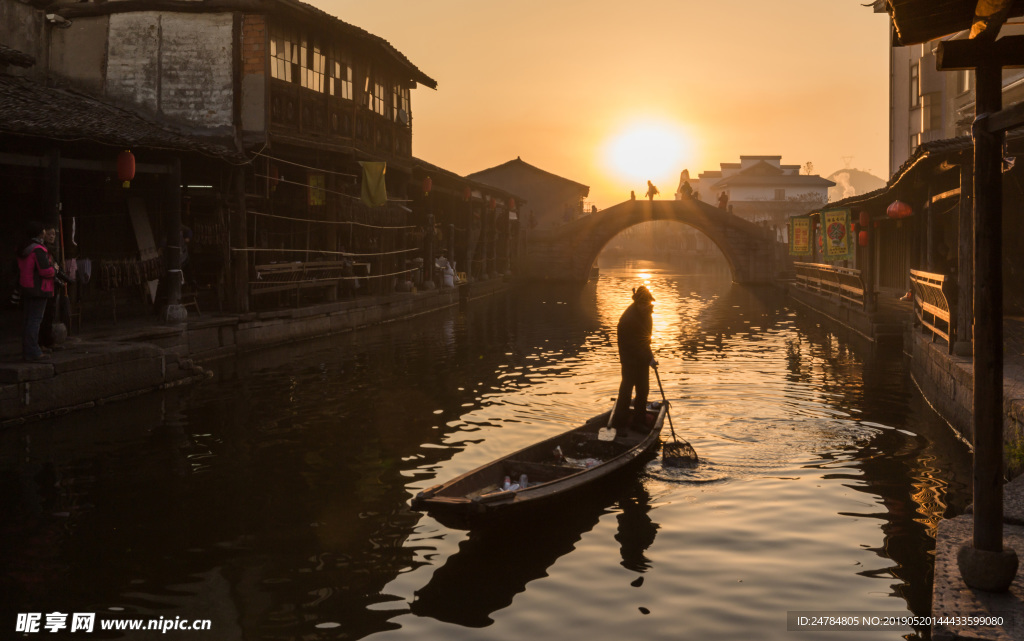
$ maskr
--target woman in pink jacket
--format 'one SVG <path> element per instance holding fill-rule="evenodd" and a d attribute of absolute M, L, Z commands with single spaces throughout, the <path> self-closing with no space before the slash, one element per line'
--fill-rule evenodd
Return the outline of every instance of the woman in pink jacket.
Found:
<path fill-rule="evenodd" d="M 54 281 L 55 271 L 52 258 L 46 248 L 42 237 L 44 228 L 43 223 L 31 222 L 29 228 L 31 239 L 18 255 L 19 272 L 19 284 L 21 288 L 24 308 L 23 357 L 25 361 L 38 361 L 46 358 L 39 345 L 39 331 L 48 299 L 54 297 Z"/>

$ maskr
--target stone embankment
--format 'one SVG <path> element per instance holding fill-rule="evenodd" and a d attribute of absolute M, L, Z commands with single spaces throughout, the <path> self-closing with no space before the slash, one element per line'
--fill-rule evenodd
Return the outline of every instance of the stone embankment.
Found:
<path fill-rule="evenodd" d="M 203 365 L 240 353 L 350 331 L 383 323 L 412 318 L 451 307 L 506 290 L 511 284 L 504 279 L 492 279 L 452 288 L 360 298 L 307 307 L 240 314 L 205 313 L 190 317 L 187 323 L 163 326 L 151 318 L 120 320 L 116 325 L 84 326 L 80 332 L 57 347 L 44 361 L 29 363 L 22 362 L 19 336 L 10 334 L 0 342 L 0 426 L 44 418 L 178 385 L 187 384 L 213 375 Z"/>

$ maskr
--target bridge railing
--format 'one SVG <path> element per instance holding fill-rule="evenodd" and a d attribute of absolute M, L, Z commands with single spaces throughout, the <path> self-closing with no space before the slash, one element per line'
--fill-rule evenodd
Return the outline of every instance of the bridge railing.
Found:
<path fill-rule="evenodd" d="M 944 338 L 947 342 L 949 354 L 953 354 L 953 346 L 956 340 L 957 330 L 955 307 L 956 298 L 955 283 L 951 278 L 943 275 L 916 270 L 910 270 L 910 278 L 916 319 L 922 326 L 931 332 L 933 342 L 936 335 Z"/>
<path fill-rule="evenodd" d="M 840 267 L 824 264 L 795 262 L 796 285 L 806 290 L 842 303 L 855 305 L 861 308 L 866 308 L 867 300 L 865 294 L 865 287 L 860 270 Z"/>

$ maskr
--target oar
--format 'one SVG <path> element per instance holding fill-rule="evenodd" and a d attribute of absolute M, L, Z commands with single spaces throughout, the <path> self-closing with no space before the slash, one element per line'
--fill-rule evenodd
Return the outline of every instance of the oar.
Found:
<path fill-rule="evenodd" d="M 669 409 L 666 410 L 670 426 L 673 442 L 662 446 L 662 464 L 669 467 L 695 467 L 698 462 L 698 457 L 693 447 L 685 440 L 681 442 L 674 431 Z M 656 365 L 652 365 L 663 401 L 667 408 L 669 404 L 667 400 L 660 380 L 660 376 Z"/>

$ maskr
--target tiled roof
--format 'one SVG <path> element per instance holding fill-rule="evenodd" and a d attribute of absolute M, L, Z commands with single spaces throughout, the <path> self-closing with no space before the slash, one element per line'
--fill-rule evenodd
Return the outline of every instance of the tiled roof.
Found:
<path fill-rule="evenodd" d="M 221 12 L 237 11 L 256 14 L 280 14 L 283 10 L 305 15 L 319 28 L 336 29 L 346 36 L 362 42 L 370 48 L 393 60 L 396 64 L 409 72 L 409 78 L 435 90 L 438 82 L 420 70 L 404 55 L 396 49 L 386 40 L 348 23 L 310 4 L 297 0 L 258 0 L 251 2 L 244 0 L 221 0 L 217 2 L 196 1 L 167 4 L 148 0 L 136 0 L 132 2 L 83 2 L 64 4 L 53 10 L 65 18 L 87 16 L 108 15 L 114 13 L 140 11 Z"/>
<path fill-rule="evenodd" d="M 961 136 L 953 138 L 938 140 L 922 143 L 891 177 L 885 187 L 873 191 L 828 203 L 827 208 L 832 208 L 858 205 L 885 196 L 891 190 L 917 166 L 921 163 L 928 162 L 941 162 L 956 154 L 973 151 L 973 142 L 970 136 Z M 1011 130 L 1006 133 L 1007 142 L 1018 143 L 1024 139 L 1024 130 Z"/>
<path fill-rule="evenodd" d="M 425 74 L 404 55 L 386 40 L 365 30 L 344 21 L 310 4 L 296 0 L 281 0 L 283 4 L 290 4 L 329 20 L 349 35 L 366 41 L 382 49 L 385 54 L 394 59 L 397 63 L 410 71 L 412 79 L 428 87 L 437 89 L 437 81 Z"/>
<path fill-rule="evenodd" d="M 560 180 L 573 185 L 579 188 L 589 194 L 590 187 L 544 170 L 525 162 L 521 160 L 521 156 L 517 158 L 497 166 L 472 173 L 467 175 L 467 178 L 478 180 L 482 180 L 484 175 L 492 172 L 496 170 L 514 167 L 521 167 L 542 175 Z"/>
<path fill-rule="evenodd" d="M 242 155 L 228 147 L 208 142 L 176 132 L 160 124 L 147 120 L 134 112 L 120 108 L 74 90 L 49 87 L 23 77 L 0 74 L 0 134 L 29 136 L 55 140 L 76 141 L 87 141 L 114 146 L 126 146 L 196 152 L 225 159 L 242 160 Z"/>
<path fill-rule="evenodd" d="M 414 168 L 432 174 L 436 177 L 443 177 L 463 185 L 475 187 L 479 189 L 484 189 L 498 192 L 507 196 L 511 196 L 521 203 L 526 202 L 525 198 L 499 187 L 475 180 L 471 178 L 462 176 L 421 159 L 417 158 L 413 158 L 413 164 Z"/>
<path fill-rule="evenodd" d="M 14 65 L 22 67 L 32 67 L 35 63 L 35 58 L 20 51 L 6 46 L 0 43 L 0 65 Z"/>

